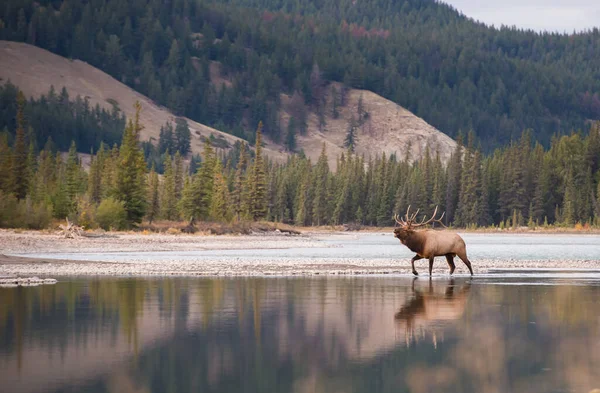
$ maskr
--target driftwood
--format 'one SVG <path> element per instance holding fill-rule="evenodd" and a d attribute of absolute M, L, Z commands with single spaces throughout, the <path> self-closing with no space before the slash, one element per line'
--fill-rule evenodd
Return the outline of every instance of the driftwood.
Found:
<path fill-rule="evenodd" d="M 59 225 L 60 231 L 58 231 L 58 234 L 64 236 L 64 238 L 70 238 L 75 239 L 80 237 L 83 236 L 84 232 L 84 228 L 80 226 L 73 224 L 75 223 L 70 222 L 68 218 L 66 218 L 67 225 L 62 225 L 64 224 Z"/>
<path fill-rule="evenodd" d="M 76 239 L 81 237 L 92 238 L 98 238 L 105 237 L 116 238 L 116 235 L 110 235 L 103 232 L 99 233 L 93 233 L 85 232 L 84 227 L 76 225 L 67 219 L 67 225 L 59 225 L 60 230 L 56 233 L 63 236 L 66 238 Z"/>
<path fill-rule="evenodd" d="M 346 231 L 359 231 L 362 229 L 362 225 L 359 223 L 353 222 L 355 223 L 347 223 L 343 224 L 343 230 Z"/>

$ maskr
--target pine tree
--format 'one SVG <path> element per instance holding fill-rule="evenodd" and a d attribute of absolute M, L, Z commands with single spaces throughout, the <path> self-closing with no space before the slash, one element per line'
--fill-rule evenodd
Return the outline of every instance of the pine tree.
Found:
<path fill-rule="evenodd" d="M 214 183 L 214 177 L 215 167 L 218 160 L 211 145 L 210 140 L 207 139 L 204 144 L 203 157 L 204 161 L 198 172 L 199 180 L 201 184 L 201 200 L 200 219 L 206 219 L 209 217 L 209 210 L 212 202 Z"/>
<path fill-rule="evenodd" d="M 210 213 L 210 217 L 217 222 L 229 222 L 232 217 L 232 213 L 228 188 L 227 187 L 226 181 L 223 175 L 221 161 L 217 159 L 213 175 L 214 181 L 213 197 L 211 201 Z"/>
<path fill-rule="evenodd" d="M 328 184 L 329 169 L 325 143 L 323 143 L 322 150 L 317 163 L 315 171 L 315 180 L 313 206 L 313 224 L 319 226 L 327 222 L 328 192 L 327 186 Z"/>
<path fill-rule="evenodd" d="M 358 126 L 356 121 L 354 117 L 352 117 L 349 122 L 346 135 L 344 142 L 344 147 L 346 147 L 350 152 L 354 152 L 355 150 L 356 145 L 357 141 L 357 130 Z"/>
<path fill-rule="evenodd" d="M 102 178 L 104 175 L 103 171 L 105 163 L 105 155 L 104 144 L 101 144 L 99 149 L 96 155 L 92 155 L 89 172 L 88 181 L 88 190 L 87 192 L 91 202 L 99 205 L 103 195 L 102 188 Z"/>
<path fill-rule="evenodd" d="M 176 124 L 174 136 L 174 142 L 175 144 L 174 149 L 183 156 L 185 156 L 190 152 L 191 148 L 191 133 L 187 121 L 183 118 L 177 118 L 175 122 Z"/>
<path fill-rule="evenodd" d="M 260 122 L 256 132 L 256 141 L 255 158 L 251 169 L 249 179 L 249 216 L 255 221 L 263 219 L 267 213 L 266 177 L 265 172 L 265 167 L 262 155 L 262 122 Z"/>
<path fill-rule="evenodd" d="M 240 145 L 239 159 L 236 170 L 234 186 L 232 198 L 232 203 L 235 215 L 237 220 L 240 220 L 242 213 L 248 210 L 247 190 L 245 176 L 248 159 L 245 142 Z"/>
<path fill-rule="evenodd" d="M 183 159 L 179 151 L 175 153 L 174 165 L 174 169 L 175 191 L 174 191 L 176 201 L 180 200 L 183 188 L 184 182 L 184 174 Z"/>
<path fill-rule="evenodd" d="M 78 155 L 77 154 L 75 142 L 73 141 L 69 150 L 65 172 L 65 189 L 68 213 L 75 213 L 77 206 L 77 198 L 81 191 L 82 184 L 81 179 L 81 167 Z"/>
<path fill-rule="evenodd" d="M 160 154 L 163 154 L 168 151 L 172 152 L 176 150 L 176 145 L 174 133 L 172 123 L 168 122 L 163 126 L 161 126 L 159 137 L 158 148 Z"/>
<path fill-rule="evenodd" d="M 119 152 L 119 162 L 116 173 L 116 188 L 115 192 L 117 199 L 123 202 L 126 212 L 126 219 L 129 225 L 140 223 L 145 214 L 146 207 L 147 203 L 146 198 L 146 164 L 144 158 L 143 152 L 139 145 L 139 134 L 142 129 L 139 118 L 141 109 L 141 104 L 136 102 L 135 107 L 136 111 L 134 121 L 130 121 L 125 130 L 123 136 L 123 140 Z"/>
<path fill-rule="evenodd" d="M 576 208 L 577 210 L 576 201 L 577 191 L 575 187 L 574 177 L 571 169 L 568 169 L 567 176 L 565 182 L 565 189 L 562 212 L 562 223 L 568 226 L 572 226 L 576 221 Z"/>
<path fill-rule="evenodd" d="M 297 190 L 296 205 L 295 224 L 303 226 L 310 225 L 310 219 L 312 215 L 311 208 L 311 190 L 310 185 L 311 181 L 310 162 L 306 162 L 301 169 L 301 181 Z"/>
<path fill-rule="evenodd" d="M 12 181 L 8 184 L 12 185 L 15 196 L 19 199 L 24 199 L 29 188 L 28 179 L 29 172 L 27 165 L 27 156 L 28 156 L 26 139 L 25 134 L 25 108 L 26 100 L 24 95 L 20 90 L 17 96 L 17 113 L 16 117 L 17 125 L 15 142 L 12 157 Z"/>
<path fill-rule="evenodd" d="M 12 156 L 12 150 L 9 145 L 8 140 L 8 132 L 4 132 L 0 134 L 0 191 L 7 193 L 11 193 L 13 189 L 13 185 Z"/>
<path fill-rule="evenodd" d="M 160 197 L 160 203 L 161 207 L 160 216 L 167 220 L 178 220 L 177 201 L 175 190 L 175 177 L 172 163 L 173 161 L 167 151 L 165 157 L 163 166 L 164 168 L 164 173 Z"/>
<path fill-rule="evenodd" d="M 289 120 L 288 125 L 285 145 L 288 151 L 292 152 L 295 151 L 296 147 L 296 121 L 294 117 L 292 116 Z"/>
<path fill-rule="evenodd" d="M 194 218 L 204 220 L 208 219 L 209 217 L 213 193 L 214 175 L 214 169 L 217 159 L 210 143 L 210 139 L 206 139 L 204 144 L 203 159 L 202 165 L 193 176 L 187 187 L 184 187 L 182 198 L 180 202 L 180 209 L 185 218 Z"/>
<path fill-rule="evenodd" d="M 149 224 L 152 224 L 153 220 L 157 217 L 160 211 L 159 194 L 159 179 L 154 167 L 153 165 L 148 177 L 148 208 L 146 214 Z"/>

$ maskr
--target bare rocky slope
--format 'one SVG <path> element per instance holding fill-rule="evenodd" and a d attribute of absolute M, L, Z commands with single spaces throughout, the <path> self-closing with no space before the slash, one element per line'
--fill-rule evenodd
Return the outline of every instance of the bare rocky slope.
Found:
<path fill-rule="evenodd" d="M 317 115 L 313 112 L 309 113 L 307 134 L 298 136 L 298 145 L 313 161 L 318 158 L 323 143 L 325 143 L 330 161 L 330 165 L 335 164 L 335 159 L 345 150 L 344 143 L 351 119 L 357 119 L 359 102 L 362 96 L 362 106 L 366 115 L 356 130 L 356 141 L 355 152 L 366 157 L 380 155 L 384 153 L 388 156 L 395 153 L 400 159 L 408 155 L 410 160 L 418 159 L 423 156 L 428 145 L 432 156 L 438 153 L 444 162 L 449 158 L 456 145 L 455 141 L 406 109 L 370 91 L 353 89 L 348 89 L 345 95 L 345 105 L 338 109 L 339 115 L 335 119 L 331 113 L 331 91 L 329 87 L 327 96 L 326 125 L 320 129 Z M 287 124 L 289 117 L 290 108 L 282 113 L 282 121 Z M 341 84 L 334 83 L 338 92 L 342 90 Z M 283 102 L 289 101 L 289 97 L 284 97 Z"/>
<path fill-rule="evenodd" d="M 419 159 L 428 145 L 433 154 L 437 151 L 444 160 L 448 158 L 455 146 L 455 142 L 450 138 L 400 106 L 372 92 L 349 89 L 345 95 L 345 105 L 339 108 L 339 116 L 336 120 L 329 112 L 326 117 L 326 125 L 320 131 L 316 114 L 309 113 L 307 133 L 298 137 L 298 148 L 303 149 L 306 155 L 315 161 L 319 155 L 324 142 L 333 168 L 337 156 L 344 150 L 344 140 L 351 117 L 356 115 L 360 96 L 368 116 L 358 130 L 356 152 L 368 156 L 396 153 L 403 157 L 409 145 L 411 159 Z M 154 104 L 151 100 L 98 69 L 82 61 L 67 59 L 40 48 L 23 43 L 0 41 L 0 84 L 9 80 L 30 96 L 37 97 L 48 92 L 51 85 L 58 91 L 65 86 L 71 97 L 80 96 L 88 98 L 91 104 L 109 108 L 116 103 L 129 119 L 134 113 L 134 102 L 139 100 L 142 105 L 142 123 L 144 127 L 141 138 L 158 140 L 160 127 L 168 121 L 174 121 L 175 116 L 166 108 Z M 221 137 L 231 144 L 240 139 L 187 118 L 192 134 L 192 151 L 201 153 L 203 137 Z M 289 155 L 282 146 L 267 142 L 265 151 L 270 158 L 281 163 Z M 282 95 L 285 110 L 281 113 L 282 124 L 287 126 L 290 110 L 290 98 Z M 211 70 L 215 78 L 219 78 L 218 66 Z M 332 97 L 327 97 L 329 107 Z"/>

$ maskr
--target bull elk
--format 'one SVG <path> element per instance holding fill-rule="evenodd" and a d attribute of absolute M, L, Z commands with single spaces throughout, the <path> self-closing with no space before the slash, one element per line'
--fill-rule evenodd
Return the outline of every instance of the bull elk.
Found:
<path fill-rule="evenodd" d="M 432 230 L 424 230 L 416 231 L 415 229 L 437 222 L 445 227 L 441 220 L 443 219 L 444 213 L 438 218 L 436 218 L 438 207 L 436 207 L 434 212 L 430 219 L 426 220 L 426 215 L 421 222 L 417 222 L 416 218 L 418 214 L 419 210 L 410 216 L 410 205 L 404 218 L 400 217 L 396 214 L 393 218 L 399 226 L 394 231 L 394 236 L 412 251 L 416 253 L 411 262 L 413 275 L 419 275 L 415 268 L 415 261 L 425 258 L 429 259 L 429 273 L 432 274 L 434 259 L 437 256 L 445 256 L 450 269 L 451 276 L 455 270 L 454 257 L 457 256 L 463 261 L 469 270 L 471 275 L 473 275 L 472 267 L 467 255 L 465 242 L 458 234 L 450 232 L 443 232 Z"/>

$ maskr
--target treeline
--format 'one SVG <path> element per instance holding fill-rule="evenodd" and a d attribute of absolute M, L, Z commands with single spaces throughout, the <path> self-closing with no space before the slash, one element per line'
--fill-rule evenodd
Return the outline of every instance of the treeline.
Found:
<path fill-rule="evenodd" d="M 548 148 L 553 135 L 588 129 L 587 119 L 600 119 L 600 34 L 598 30 L 569 35 L 530 32 L 509 28 L 495 29 L 474 22 L 441 2 L 425 0 L 334 1 L 250 0 L 211 1 L 179 0 L 170 2 L 101 0 L 80 1 L 70 0 L 7 0 L 0 10 L 0 38 L 28 42 L 67 57 L 81 59 L 105 71 L 175 112 L 253 141 L 252 125 L 264 121 L 264 132 L 276 141 L 285 141 L 287 131 L 279 119 L 280 93 L 296 94 L 306 106 L 324 120 L 322 100 L 328 81 L 339 81 L 350 87 L 372 90 L 402 105 L 452 137 L 456 137 L 461 130 L 473 130 L 485 153 L 519 138 L 523 129 L 531 129 L 535 139 Z M 221 78 L 211 79 L 215 61 L 221 64 L 226 83 Z"/>
<path fill-rule="evenodd" d="M 93 150 L 97 150 L 102 142 L 111 146 L 121 141 L 122 135 L 126 120 L 124 115 L 115 105 L 110 111 L 102 108 L 98 105 L 92 106 L 87 98 L 76 97 L 72 100 L 65 87 L 58 94 L 52 86 L 47 94 L 43 95 L 37 99 L 31 98 L 27 101 L 23 96 L 23 115 L 27 119 L 26 132 L 29 141 L 37 147 L 42 147 L 50 139 L 54 150 L 67 151 L 73 141 L 77 146 L 79 151 L 87 153 Z M 15 138 L 19 89 L 9 81 L 0 86 L 0 129 L 10 134 L 10 141 Z"/>
<path fill-rule="evenodd" d="M 577 133 L 553 139 L 547 151 L 526 132 L 518 141 L 487 156 L 477 149 L 471 132 L 465 145 L 459 144 L 446 165 L 439 155 L 428 150 L 420 161 L 411 162 L 410 157 L 384 156 L 368 158 L 348 152 L 337 158 L 337 172 L 330 171 L 325 147 L 315 164 L 302 155 L 295 155 L 282 164 L 270 162 L 262 156 L 262 122 L 258 127 L 254 152 L 246 144 L 238 143 L 227 153 L 217 154 L 207 138 L 201 162 L 191 175 L 181 154 L 164 153 L 164 176 L 159 176 L 153 166 L 149 172 L 139 140 L 139 103 L 136 116 L 125 128 L 121 145 L 107 150 L 103 144 L 91 160 L 89 171 L 83 169 L 73 142 L 66 161 L 47 147 L 37 153 L 25 134 L 24 104 L 22 99 L 18 102 L 16 140 L 10 145 L 5 132 L 0 139 L 0 226 L 45 227 L 52 217 L 59 219 L 68 217 L 86 227 L 121 228 L 135 226 L 143 220 L 196 220 L 222 222 L 246 220 L 265 220 L 304 225 L 322 225 L 352 223 L 382 226 L 392 225 L 392 214 L 404 212 L 408 204 L 428 215 L 437 206 L 446 211 L 445 222 L 456 227 L 543 225 L 600 225 L 600 124 L 595 124 L 587 137 Z"/>

